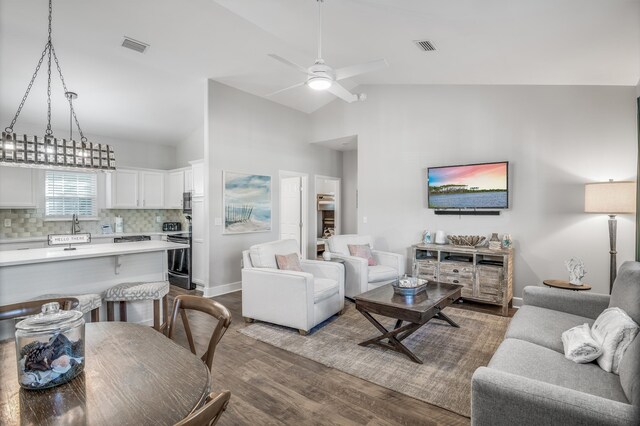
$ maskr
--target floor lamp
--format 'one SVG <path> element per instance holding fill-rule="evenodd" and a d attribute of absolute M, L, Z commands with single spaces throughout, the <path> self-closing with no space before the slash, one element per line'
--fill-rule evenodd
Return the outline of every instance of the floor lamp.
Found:
<path fill-rule="evenodd" d="M 611 180 L 608 182 L 590 183 L 585 185 L 585 212 L 590 213 L 597 213 L 610 215 L 608 223 L 609 229 L 610 251 L 610 294 L 617 274 L 616 255 L 617 255 L 616 246 L 617 221 L 615 215 L 620 214 L 635 213 L 636 197 L 636 183 L 631 181 L 615 181 Z"/>

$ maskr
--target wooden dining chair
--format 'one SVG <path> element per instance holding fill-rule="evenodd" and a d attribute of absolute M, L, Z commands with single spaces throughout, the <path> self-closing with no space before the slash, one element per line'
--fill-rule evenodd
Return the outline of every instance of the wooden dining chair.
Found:
<path fill-rule="evenodd" d="M 224 391 L 219 393 L 212 393 L 208 395 L 205 405 L 192 413 L 187 417 L 174 426 L 211 426 L 216 424 L 227 407 L 231 396 L 230 391 Z"/>
<path fill-rule="evenodd" d="M 79 305 L 79 300 L 71 297 L 61 297 L 59 298 L 54 298 L 21 302 L 13 304 L 0 306 L 0 320 L 14 319 L 34 315 L 41 313 L 42 305 L 49 303 L 55 302 L 59 303 L 61 309 L 66 310 L 76 309 Z"/>
<path fill-rule="evenodd" d="M 205 313 L 217 319 L 217 324 L 211 336 L 207 351 L 203 354 L 202 359 L 211 371 L 214 354 L 217 345 L 231 323 L 231 315 L 229 311 L 226 307 L 212 299 L 205 298 L 200 296 L 186 295 L 177 295 L 174 301 L 173 310 L 168 333 L 169 339 L 174 339 L 175 328 L 178 315 L 179 313 L 181 317 L 192 354 L 196 354 L 196 351 L 187 315 L 185 310 L 193 310 Z"/>

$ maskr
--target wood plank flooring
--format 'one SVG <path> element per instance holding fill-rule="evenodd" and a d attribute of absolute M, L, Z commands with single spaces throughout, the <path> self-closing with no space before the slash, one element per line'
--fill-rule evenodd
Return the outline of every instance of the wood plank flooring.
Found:
<path fill-rule="evenodd" d="M 212 390 L 230 390 L 232 394 L 231 403 L 218 425 L 427 425 L 469 425 L 469 419 L 448 411 L 363 380 L 300 356 L 258 341 L 238 333 L 238 329 L 246 326 L 242 319 L 241 304 L 241 291 L 213 298 L 228 308 L 233 316 L 232 324 L 218 346 L 213 364 L 212 379 Z M 209 340 L 215 320 L 197 312 L 189 312 L 189 319 L 199 356 L 203 353 Z M 455 307 L 497 314 L 500 308 L 466 302 Z M 178 294 L 199 294 L 171 286 L 170 301 Z M 177 341 L 188 348 L 182 327 L 178 325 Z M 516 311 L 511 308 L 510 317 Z"/>

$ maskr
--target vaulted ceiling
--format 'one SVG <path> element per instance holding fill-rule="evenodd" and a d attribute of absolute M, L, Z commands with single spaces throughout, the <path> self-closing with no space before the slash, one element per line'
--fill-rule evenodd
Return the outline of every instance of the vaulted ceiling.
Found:
<path fill-rule="evenodd" d="M 303 76 L 266 56 L 274 52 L 307 67 L 316 57 L 317 7 L 315 0 L 54 0 L 54 42 L 68 88 L 80 94 L 75 104 L 84 132 L 123 139 L 175 144 L 203 121 L 204 82 L 208 77 L 260 96 L 302 81 Z M 541 85 L 636 85 L 640 76 L 640 0 L 622 0 L 324 0 L 323 57 L 334 68 L 386 57 L 390 66 L 384 70 L 344 81 L 349 89 L 361 84 L 488 84 Z M 0 111 L 1 127 L 7 126 L 18 105 L 46 40 L 47 0 L 0 0 Z M 335 99 L 331 95 L 301 87 L 270 98 L 277 102 L 308 113 Z M 46 114 L 46 74 L 43 69 L 17 125 L 39 126 L 44 129 Z M 68 109 L 59 82 L 54 78 L 54 127 L 65 128 L 68 122 Z M 151 44 L 146 53 L 140 54 L 120 47 L 124 35 Z M 421 52 L 412 42 L 419 39 L 429 39 L 438 49 L 434 52 Z"/>

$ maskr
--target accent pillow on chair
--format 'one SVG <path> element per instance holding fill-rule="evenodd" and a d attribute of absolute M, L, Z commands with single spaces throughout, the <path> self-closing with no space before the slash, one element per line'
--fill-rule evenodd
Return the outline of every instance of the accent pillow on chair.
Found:
<path fill-rule="evenodd" d="M 298 257 L 297 253 L 292 253 L 285 255 L 275 255 L 277 265 L 279 270 L 287 270 L 292 271 L 303 272 L 302 269 L 299 257 Z"/>
<path fill-rule="evenodd" d="M 366 245 L 358 245 L 348 244 L 349 253 L 354 256 L 363 258 L 368 260 L 368 266 L 376 266 L 377 264 L 374 258 L 372 253 L 371 248 L 368 244 Z"/>
<path fill-rule="evenodd" d="M 595 321 L 591 330 L 593 337 L 602 347 L 602 354 L 597 360 L 598 364 L 603 370 L 617 374 L 620 362 L 626 350 L 638 333 L 640 328 L 636 322 L 620 308 L 615 307 L 604 310 Z"/>

